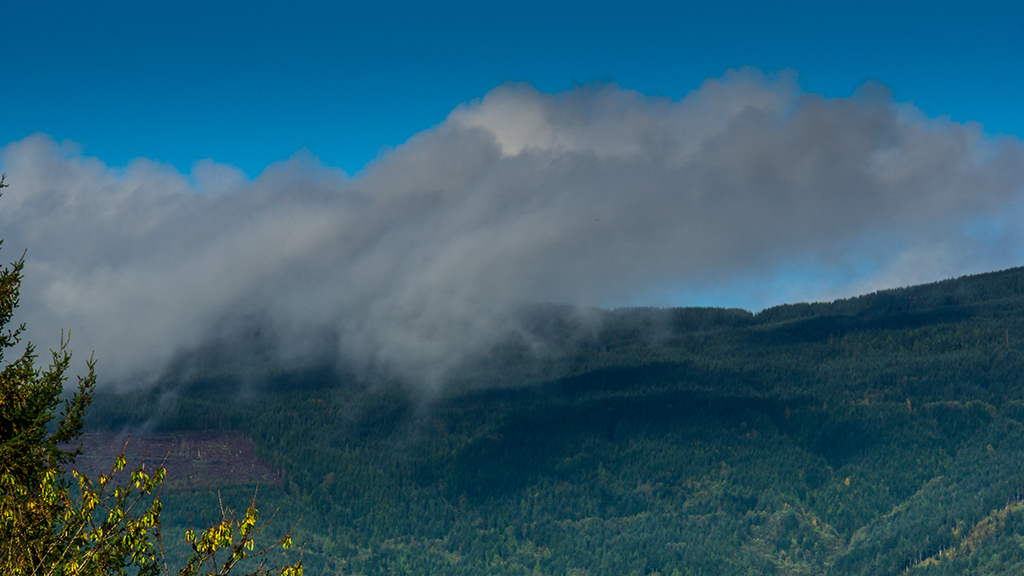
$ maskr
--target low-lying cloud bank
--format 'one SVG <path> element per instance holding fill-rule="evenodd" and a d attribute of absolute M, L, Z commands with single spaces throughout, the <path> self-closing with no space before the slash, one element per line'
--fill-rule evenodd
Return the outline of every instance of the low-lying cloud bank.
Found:
<path fill-rule="evenodd" d="M 1024 147 L 1018 138 L 989 136 L 979 127 L 929 117 L 909 103 L 896 103 L 887 89 L 870 83 L 846 99 L 802 93 L 793 76 L 741 71 L 708 81 L 680 101 L 643 95 L 614 85 L 591 85 L 556 94 L 541 93 L 526 84 L 507 84 L 455 109 L 445 122 L 386 152 L 353 178 L 300 153 L 250 180 L 229 166 L 203 161 L 188 175 L 146 159 L 116 169 L 40 134 L 3 147 L 0 161 L 11 185 L 0 202 L 0 233 L 8 261 L 29 250 L 19 321 L 29 322 L 32 340 L 51 347 L 61 329 L 71 328 L 76 351 L 95 349 L 106 381 L 147 382 L 187 352 L 255 330 L 276 334 L 265 356 L 277 363 L 330 353 L 435 387 L 447 368 L 517 329 L 515 307 L 529 301 L 611 306 L 629 304 L 688 304 L 683 295 L 728 290 L 741 304 L 770 305 L 785 299 L 818 299 L 1016 265 L 1021 260 Z"/>

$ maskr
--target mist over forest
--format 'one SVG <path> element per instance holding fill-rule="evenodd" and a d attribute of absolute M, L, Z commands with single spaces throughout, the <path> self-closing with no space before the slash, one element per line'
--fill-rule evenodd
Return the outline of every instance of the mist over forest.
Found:
<path fill-rule="evenodd" d="M 312 574 L 562 575 L 577 574 L 1017 574 L 1024 566 L 1024 388 L 1024 269 L 1018 268 L 815 304 L 786 304 L 758 312 L 720 308 L 633 308 L 610 311 L 550 305 L 519 310 L 526 337 L 503 340 L 481 356 L 450 369 L 443 387 L 432 392 L 402 379 L 368 378 L 366 372 L 334 364 L 252 367 L 226 349 L 206 349 L 187 370 L 133 391 L 100 390 L 87 417 L 88 467 L 110 461 L 130 434 L 130 459 L 169 467 L 163 493 L 165 534 L 178 533 L 219 506 L 247 507 L 257 484 L 261 510 L 277 510 L 272 539 L 290 528 L 303 563 Z M 257 350 L 259 338 L 254 335 L 242 349 Z M 167 545 L 172 560 L 182 553 L 174 543 Z"/>

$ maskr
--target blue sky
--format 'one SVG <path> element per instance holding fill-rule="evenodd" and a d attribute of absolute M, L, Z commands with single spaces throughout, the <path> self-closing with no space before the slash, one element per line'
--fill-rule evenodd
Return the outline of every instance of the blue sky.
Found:
<path fill-rule="evenodd" d="M 1019 105 L 1024 89 L 1024 5 L 1018 2 L 570 2 L 560 1 L 420 3 L 388 0 L 368 2 L 77 2 L 42 0 L 34 2 L 5 1 L 0 57 L 4 88 L 0 91 L 0 144 L 40 132 L 83 144 L 86 153 L 117 167 L 138 156 L 169 162 L 186 173 L 201 159 L 236 165 L 252 176 L 304 147 L 326 163 L 354 173 L 375 156 L 381 146 L 397 146 L 413 134 L 443 121 L 451 110 L 506 81 L 527 81 L 543 91 L 559 91 L 587 81 L 613 81 L 632 90 L 678 98 L 729 69 L 752 65 L 766 72 L 793 69 L 805 91 L 843 97 L 871 78 L 890 86 L 897 101 L 912 101 L 929 115 L 982 123 L 990 133 L 1024 134 L 1024 118 Z"/>
<path fill-rule="evenodd" d="M 631 2 L 369 2 L 1 2 L 0 166 L 11 184 L 0 203 L 0 224 L 5 250 L 29 250 L 21 317 L 44 347 L 63 329 L 73 329 L 80 349 L 96 350 L 112 380 L 151 379 L 183 352 L 255 332 L 275 335 L 276 360 L 292 363 L 328 346 L 348 358 L 436 387 L 449 368 L 521 328 L 517 313 L 524 301 L 598 305 L 717 305 L 758 309 L 786 302 L 824 300 L 1024 264 L 1024 65 L 1024 3 Z"/>

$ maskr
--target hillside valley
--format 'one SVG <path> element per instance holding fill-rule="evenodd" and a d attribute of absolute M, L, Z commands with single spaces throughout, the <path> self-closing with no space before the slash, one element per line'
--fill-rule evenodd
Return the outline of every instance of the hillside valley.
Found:
<path fill-rule="evenodd" d="M 257 489 L 260 509 L 274 515 L 273 534 L 291 529 L 309 574 L 579 575 L 630 574 L 1019 574 L 1024 566 L 1024 271 L 1019 268 L 825 303 L 783 305 L 754 314 L 737 309 L 639 308 L 599 311 L 597 329 L 584 329 L 576 309 L 550 305 L 532 310 L 529 338 L 512 338 L 452 375 L 439 394 L 424 394 L 408 382 L 366 379 L 335 364 L 243 374 L 225 367 L 128 393 L 100 392 L 90 410 L 83 465 L 98 470 L 130 433 L 129 454 L 168 466 L 168 480 L 163 490 L 165 543 L 217 511 L 218 500 L 243 509 Z"/>

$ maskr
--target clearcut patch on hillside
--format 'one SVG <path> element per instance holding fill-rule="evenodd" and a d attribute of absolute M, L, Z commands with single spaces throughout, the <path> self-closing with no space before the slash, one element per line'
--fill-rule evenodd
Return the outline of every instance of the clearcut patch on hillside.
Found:
<path fill-rule="evenodd" d="M 138 465 L 150 473 L 162 464 L 167 469 L 164 490 L 187 490 L 251 484 L 281 484 L 281 476 L 258 457 L 253 442 L 240 433 L 231 431 L 173 431 L 129 435 L 107 432 L 86 433 L 81 436 L 83 453 L 77 458 L 73 467 L 95 479 L 100 473 L 109 473 L 110 467 L 123 449 L 127 462 L 127 469 L 114 477 L 119 481 Z"/>

